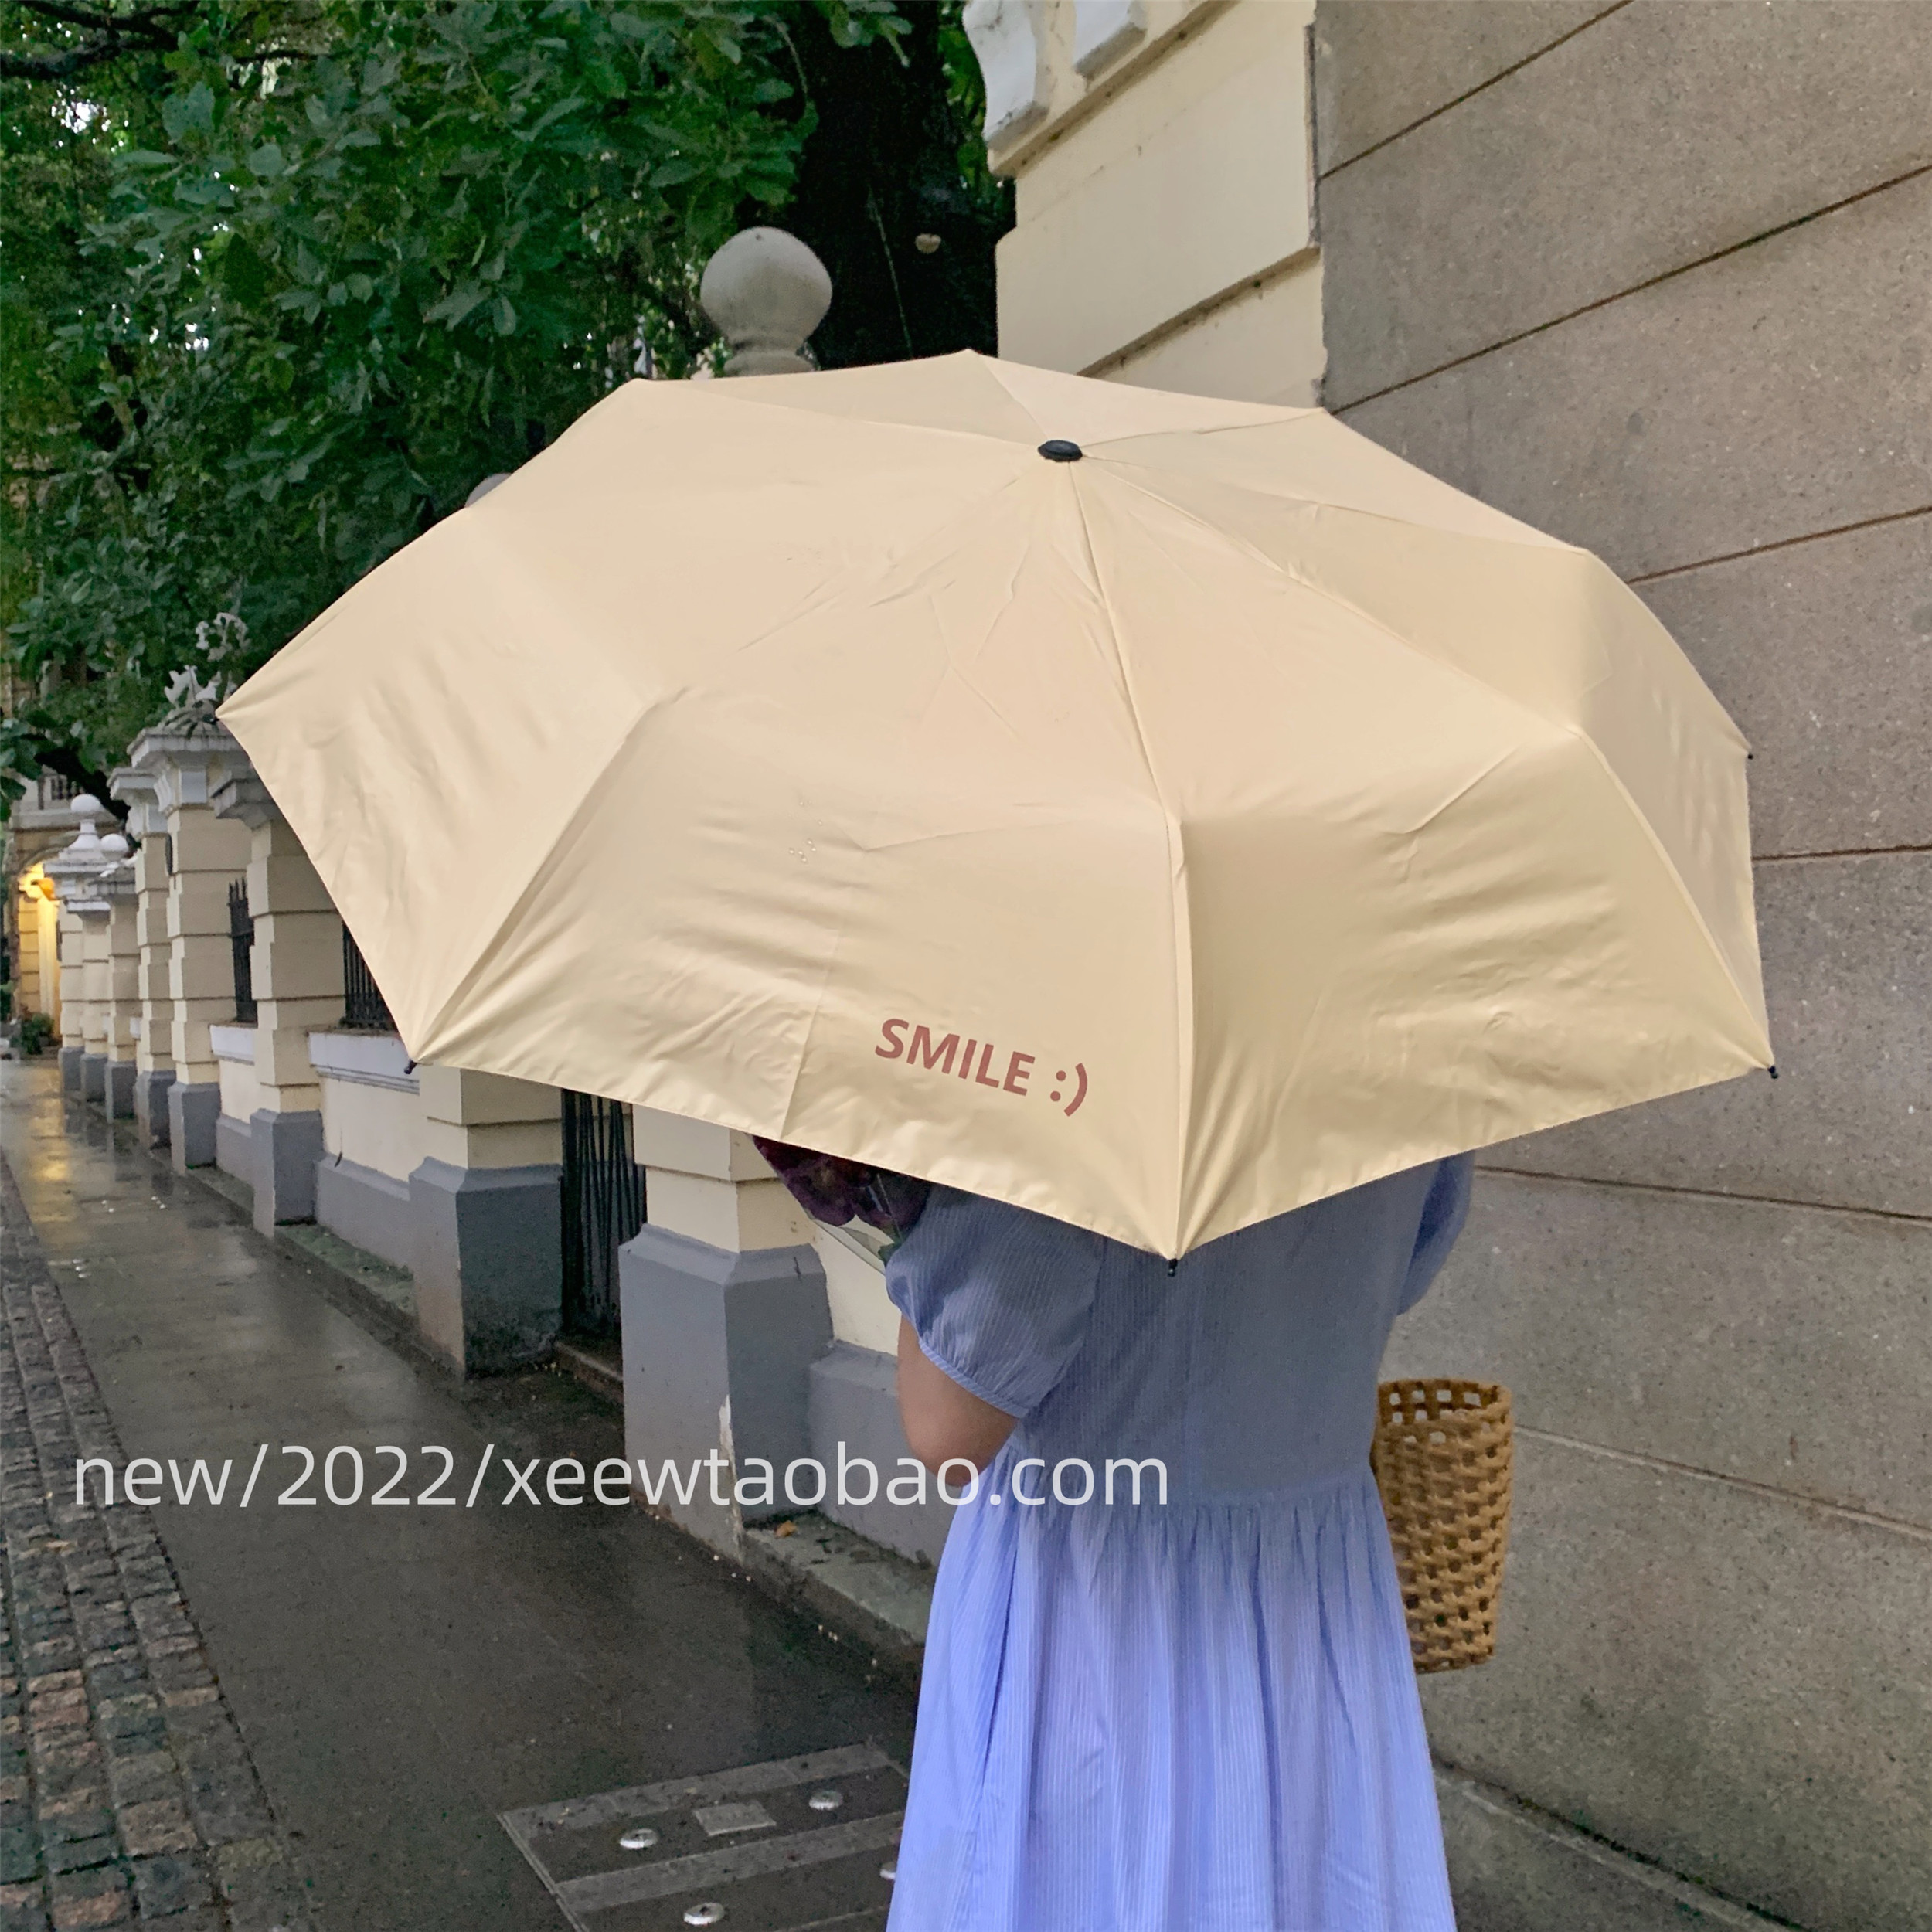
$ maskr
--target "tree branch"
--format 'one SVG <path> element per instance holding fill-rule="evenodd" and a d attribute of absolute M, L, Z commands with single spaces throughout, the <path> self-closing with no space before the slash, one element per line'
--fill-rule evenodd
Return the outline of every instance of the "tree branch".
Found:
<path fill-rule="evenodd" d="M 0 47 L 0 79 L 50 81 L 64 80 L 131 52 L 168 52 L 176 45 L 175 19 L 196 11 L 197 0 L 159 0 L 124 12 L 104 8 L 64 4 L 63 0 L 15 0 L 23 12 L 80 30 L 82 37 L 62 46 Z"/>
<path fill-rule="evenodd" d="M 126 12 L 63 4 L 61 0 L 14 0 L 22 11 L 91 31 L 109 32 L 148 30 L 158 19 L 193 10 L 196 0 L 155 0 L 155 3 Z"/>

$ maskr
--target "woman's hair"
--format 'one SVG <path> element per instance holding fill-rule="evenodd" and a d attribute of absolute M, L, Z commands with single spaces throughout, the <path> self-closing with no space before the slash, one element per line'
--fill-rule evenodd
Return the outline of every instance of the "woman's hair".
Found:
<path fill-rule="evenodd" d="M 896 1240 L 903 1240 L 920 1217 L 930 1190 L 930 1184 L 891 1170 L 753 1136 L 753 1144 L 794 1198 L 812 1217 L 828 1226 L 842 1226 L 855 1218 Z"/>

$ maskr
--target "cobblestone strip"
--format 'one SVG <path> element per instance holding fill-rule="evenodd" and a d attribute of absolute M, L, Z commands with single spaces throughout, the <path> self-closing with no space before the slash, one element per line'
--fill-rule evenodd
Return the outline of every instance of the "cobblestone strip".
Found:
<path fill-rule="evenodd" d="M 75 1502 L 77 1458 L 124 1458 L 100 1393 L 4 1157 L 0 1160 L 0 1932 L 154 1923 L 165 1932 L 304 1932 L 310 1921 L 253 1766 L 209 1662 L 149 1512 L 125 1503 Z"/>

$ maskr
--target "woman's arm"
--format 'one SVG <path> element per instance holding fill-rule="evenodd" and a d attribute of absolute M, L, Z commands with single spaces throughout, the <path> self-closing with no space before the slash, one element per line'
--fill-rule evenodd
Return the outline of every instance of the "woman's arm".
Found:
<path fill-rule="evenodd" d="M 897 1394 L 903 1426 L 910 1446 L 917 1458 L 935 1475 L 947 1461 L 964 1461 L 983 1471 L 1015 1427 L 1015 1418 L 967 1391 L 928 1360 L 910 1324 L 901 1318 L 897 1355 Z"/>

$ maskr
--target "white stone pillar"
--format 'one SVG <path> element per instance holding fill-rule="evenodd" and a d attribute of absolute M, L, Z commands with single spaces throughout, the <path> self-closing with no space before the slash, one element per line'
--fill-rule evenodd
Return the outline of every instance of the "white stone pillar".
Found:
<path fill-rule="evenodd" d="M 60 1060 L 63 1091 L 74 1099 L 84 1097 L 86 1085 L 87 1031 L 90 1004 L 87 995 L 87 964 L 88 934 L 85 913 L 94 903 L 87 898 L 63 896 L 60 921 L 61 973 L 61 1043 Z M 84 883 L 72 882 L 70 892 L 85 893 Z"/>
<path fill-rule="evenodd" d="M 103 865 L 83 886 L 87 897 L 72 906 L 82 927 L 82 981 L 84 998 L 80 1092 L 83 1100 L 98 1103 L 109 1112 L 108 1080 L 114 1025 L 113 927 L 117 899 L 124 893 L 130 849 L 126 838 L 118 832 L 111 832 L 99 841 Z"/>
<path fill-rule="evenodd" d="M 833 1342 L 825 1274 L 813 1246 L 811 1225 L 745 1135 L 651 1110 L 634 1108 L 634 1156 L 646 1169 L 647 1226 L 619 1254 L 627 1454 L 633 1464 L 706 1460 L 706 1480 L 689 1505 L 666 1497 L 655 1508 L 714 1546 L 736 1555 L 747 1520 L 795 1512 L 781 1488 L 787 1464 L 809 1455 L 809 1368 Z M 830 306 L 832 282 L 808 247 L 781 230 L 756 226 L 732 237 L 707 263 L 699 290 L 704 310 L 732 349 L 726 376 L 807 372 L 815 368 L 804 344 Z M 746 1502 L 737 1502 L 738 1477 L 747 1464 L 770 1463 L 778 1485 L 770 1502 L 755 1500 L 760 1470 L 751 1468 Z"/>
<path fill-rule="evenodd" d="M 172 1003 L 168 992 L 171 944 L 167 928 L 169 847 L 165 815 L 160 804 L 155 774 L 125 766 L 111 775 L 111 793 L 129 805 L 128 827 L 140 842 L 134 859 L 134 927 L 137 956 L 138 1032 L 131 1111 L 149 1146 L 166 1145 L 168 1138 L 166 1093 L 174 1080 L 172 1053 Z"/>
<path fill-rule="evenodd" d="M 257 1010 L 254 1067 L 261 1100 L 250 1121 L 255 1225 L 267 1234 L 277 1225 L 315 1219 L 317 1164 L 325 1154 L 321 1089 L 308 1049 L 308 1032 L 338 1023 L 343 1010 L 342 921 L 297 835 L 250 768 L 230 775 L 215 795 L 216 815 L 247 825 L 251 838 L 247 886 L 253 926 L 250 983 Z"/>
<path fill-rule="evenodd" d="M 125 1117 L 132 1113 L 141 1016 L 135 861 L 130 855 L 109 866 L 99 877 L 96 889 L 107 904 L 104 1053 L 102 1102 L 109 1118 Z"/>
<path fill-rule="evenodd" d="M 705 1479 L 688 1505 L 666 1491 L 657 1511 L 726 1553 L 740 1553 L 745 1522 L 798 1512 L 783 1488 L 787 1466 L 810 1454 L 808 1370 L 834 1341 L 824 1273 L 813 1245 L 813 1226 L 745 1134 L 655 1110 L 633 1107 L 633 1154 L 645 1169 L 648 1225 L 619 1254 L 627 1454 L 633 1464 L 708 1459 Z M 764 1463 L 772 1467 L 772 1495 L 758 1500 Z M 738 1502 L 740 1475 L 747 1477 L 745 1502 Z"/>
<path fill-rule="evenodd" d="M 632 1107 L 634 1157 L 645 1170 L 648 1223 L 736 1253 L 749 1249 L 788 1247 L 814 1240 L 814 1225 L 766 1162 L 748 1134 L 656 1110 Z"/>
<path fill-rule="evenodd" d="M 60 1062 L 63 1093 L 78 1097 L 81 1092 L 87 1019 L 85 957 L 87 934 L 77 908 L 90 901 L 89 886 L 107 859 L 97 828 L 105 809 L 92 795 L 83 794 L 73 800 L 71 809 L 80 827 L 75 839 L 43 865 L 44 875 L 53 882 L 59 896 L 60 1022 L 61 1042 Z"/>
<path fill-rule="evenodd" d="M 553 1087 L 446 1066 L 426 1065 L 418 1069 L 427 1156 L 410 1175 L 418 1323 L 425 1342 L 463 1374 L 500 1371 L 545 1359 L 553 1347 L 562 1318 L 561 1091 Z"/>
<path fill-rule="evenodd" d="M 74 903 L 71 909 L 80 923 L 83 1006 L 81 1026 L 83 1051 L 80 1091 L 82 1100 L 104 1103 L 111 980 L 109 928 L 113 906 L 101 893 L 98 876 L 87 886 L 88 897 Z"/>
<path fill-rule="evenodd" d="M 227 898 L 229 884 L 245 874 L 249 857 L 249 829 L 237 821 L 216 819 L 211 806 L 214 792 L 233 770 L 247 767 L 247 760 L 226 729 L 210 719 L 172 719 L 138 736 L 129 753 L 132 767 L 153 777 L 171 860 L 166 912 L 172 1060 L 175 1078 L 167 1091 L 171 1154 L 177 1170 L 214 1164 L 220 1100 L 219 1069 L 208 1027 L 233 1019 L 234 995 Z"/>

